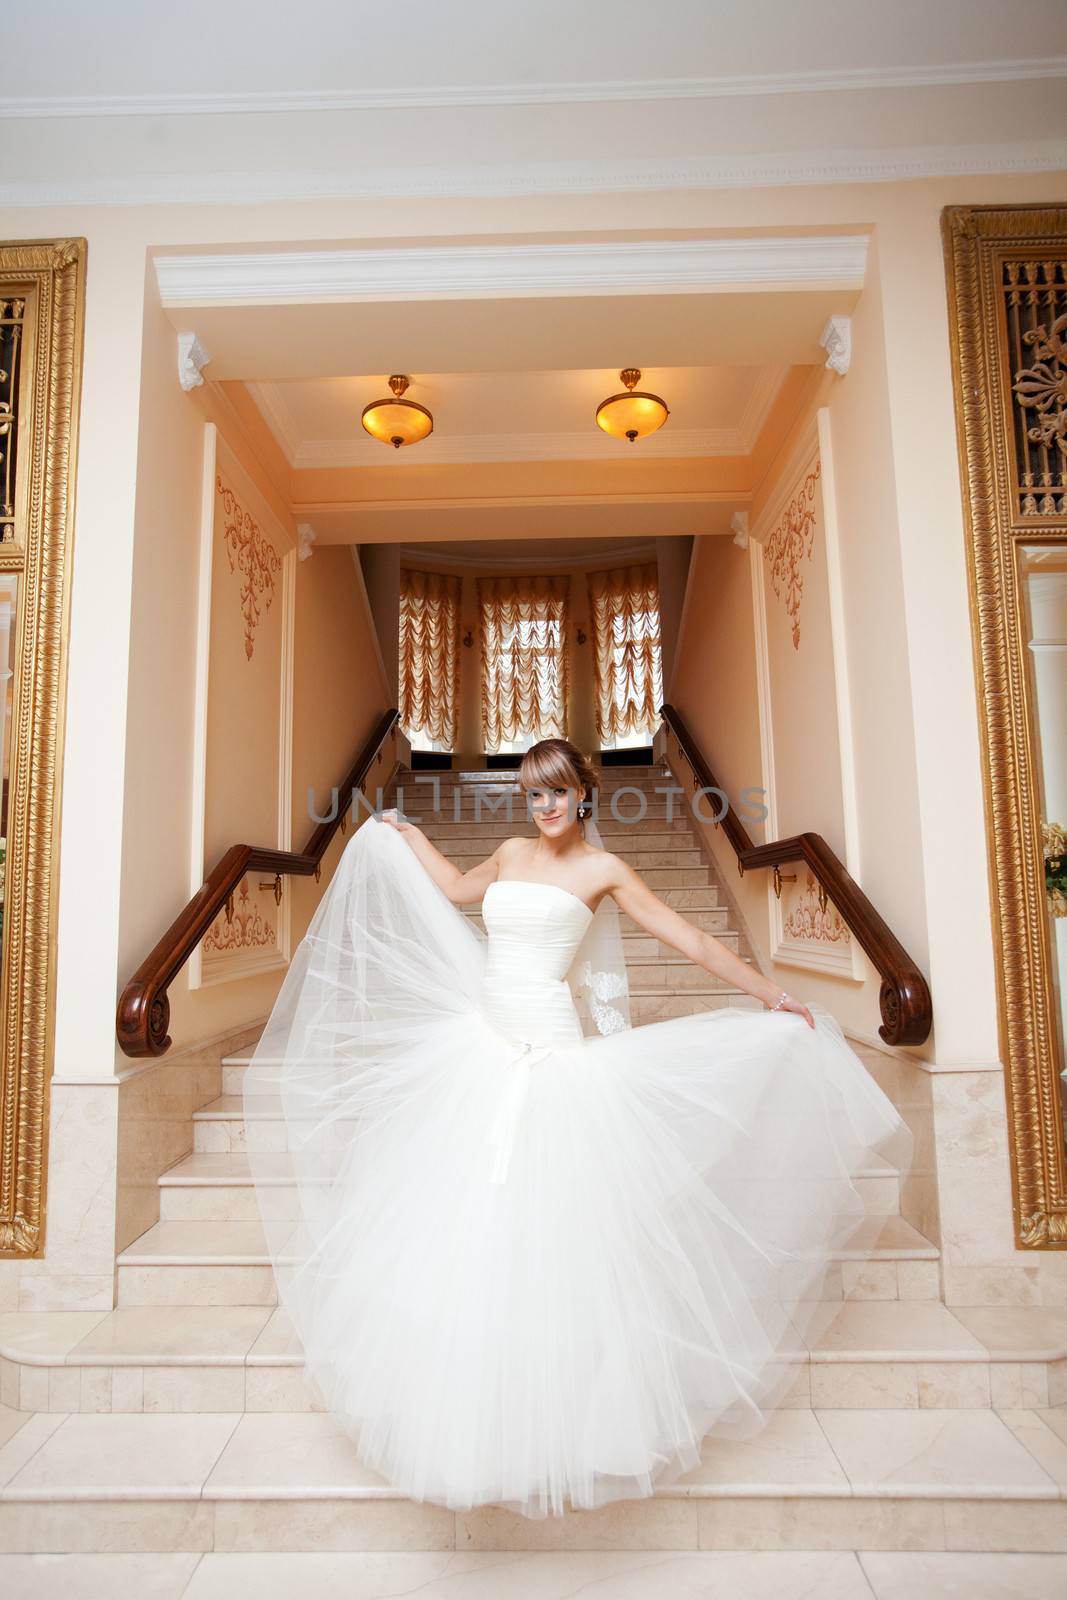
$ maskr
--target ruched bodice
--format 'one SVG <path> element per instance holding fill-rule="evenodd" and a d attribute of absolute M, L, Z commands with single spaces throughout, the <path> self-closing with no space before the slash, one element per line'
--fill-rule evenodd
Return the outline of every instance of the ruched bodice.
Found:
<path fill-rule="evenodd" d="M 581 1041 L 582 1030 L 566 975 L 594 914 L 585 902 L 560 886 L 533 880 L 497 880 L 490 883 L 483 900 L 483 916 L 488 938 L 482 998 L 483 1009 L 493 1024 L 514 1039 L 533 1045 L 558 1045 Z"/>

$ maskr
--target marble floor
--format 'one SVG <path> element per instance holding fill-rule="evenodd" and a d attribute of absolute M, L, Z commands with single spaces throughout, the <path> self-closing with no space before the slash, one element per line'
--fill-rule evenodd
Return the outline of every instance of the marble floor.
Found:
<path fill-rule="evenodd" d="M 253 1593 L 260 1600 L 393 1600 L 417 1595 L 419 1600 L 597 1600 L 841 1600 L 1061 1600 L 1067 1593 L 1067 1555 L 1037 1554 L 774 1552 L 580 1552 L 249 1554 L 81 1555 L 0 1556 L 0 1592 L 9 1600 L 107 1600 L 118 1594 L 143 1600 L 233 1600 L 234 1594 Z"/>

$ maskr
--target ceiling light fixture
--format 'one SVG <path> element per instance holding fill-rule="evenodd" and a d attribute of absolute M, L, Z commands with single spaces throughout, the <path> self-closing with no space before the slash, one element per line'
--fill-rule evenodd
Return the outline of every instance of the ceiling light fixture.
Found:
<path fill-rule="evenodd" d="M 409 385 L 408 376 L 392 375 L 388 381 L 393 397 L 374 401 L 364 408 L 361 417 L 362 426 L 372 437 L 395 448 L 417 443 L 429 436 L 433 429 L 433 417 L 427 409 L 413 401 L 402 398 Z"/>
<path fill-rule="evenodd" d="M 656 431 L 665 423 L 670 413 L 664 400 L 656 394 L 635 390 L 642 375 L 640 369 L 628 368 L 620 371 L 620 378 L 626 388 L 626 392 L 613 395 L 601 402 L 596 413 L 596 423 L 606 433 L 631 443 Z"/>

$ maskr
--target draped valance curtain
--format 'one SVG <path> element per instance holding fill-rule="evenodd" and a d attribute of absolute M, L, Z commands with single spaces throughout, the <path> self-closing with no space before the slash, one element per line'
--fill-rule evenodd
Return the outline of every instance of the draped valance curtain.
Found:
<path fill-rule="evenodd" d="M 477 579 L 482 665 L 481 711 L 483 748 L 490 753 L 528 733 L 536 739 L 567 736 L 568 667 L 567 642 L 569 577 L 565 575 L 507 576 Z"/>
<path fill-rule="evenodd" d="M 454 749 L 458 730 L 460 605 L 461 577 L 406 568 L 401 570 L 399 645 L 399 700 L 400 724 L 407 735 L 422 733 L 429 739 L 440 742 L 445 749 Z"/>
<path fill-rule="evenodd" d="M 596 727 L 602 745 L 611 746 L 617 739 L 645 732 L 650 738 L 660 723 L 659 707 L 663 698 L 659 590 L 657 564 L 650 562 L 587 573 L 587 586 L 593 637 L 593 668 Z"/>

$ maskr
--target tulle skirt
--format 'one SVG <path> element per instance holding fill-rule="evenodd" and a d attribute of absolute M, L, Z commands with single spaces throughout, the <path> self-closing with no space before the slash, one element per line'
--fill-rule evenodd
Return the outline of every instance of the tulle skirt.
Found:
<path fill-rule="evenodd" d="M 392 829 L 371 821 L 351 841 L 288 974 L 245 1081 L 251 1164 L 280 1291 L 313 1382 L 366 1463 L 409 1496 L 459 1510 L 496 1503 L 533 1518 L 650 1493 L 698 1464 L 704 1438 L 752 1436 L 794 1381 L 829 1260 L 848 1245 L 866 1214 L 855 1180 L 875 1150 L 906 1166 L 911 1136 L 827 1013 L 817 1010 L 814 1031 L 796 1016 L 725 1008 L 532 1051 L 488 1020 L 478 1003 L 485 937 L 446 900 Z"/>

